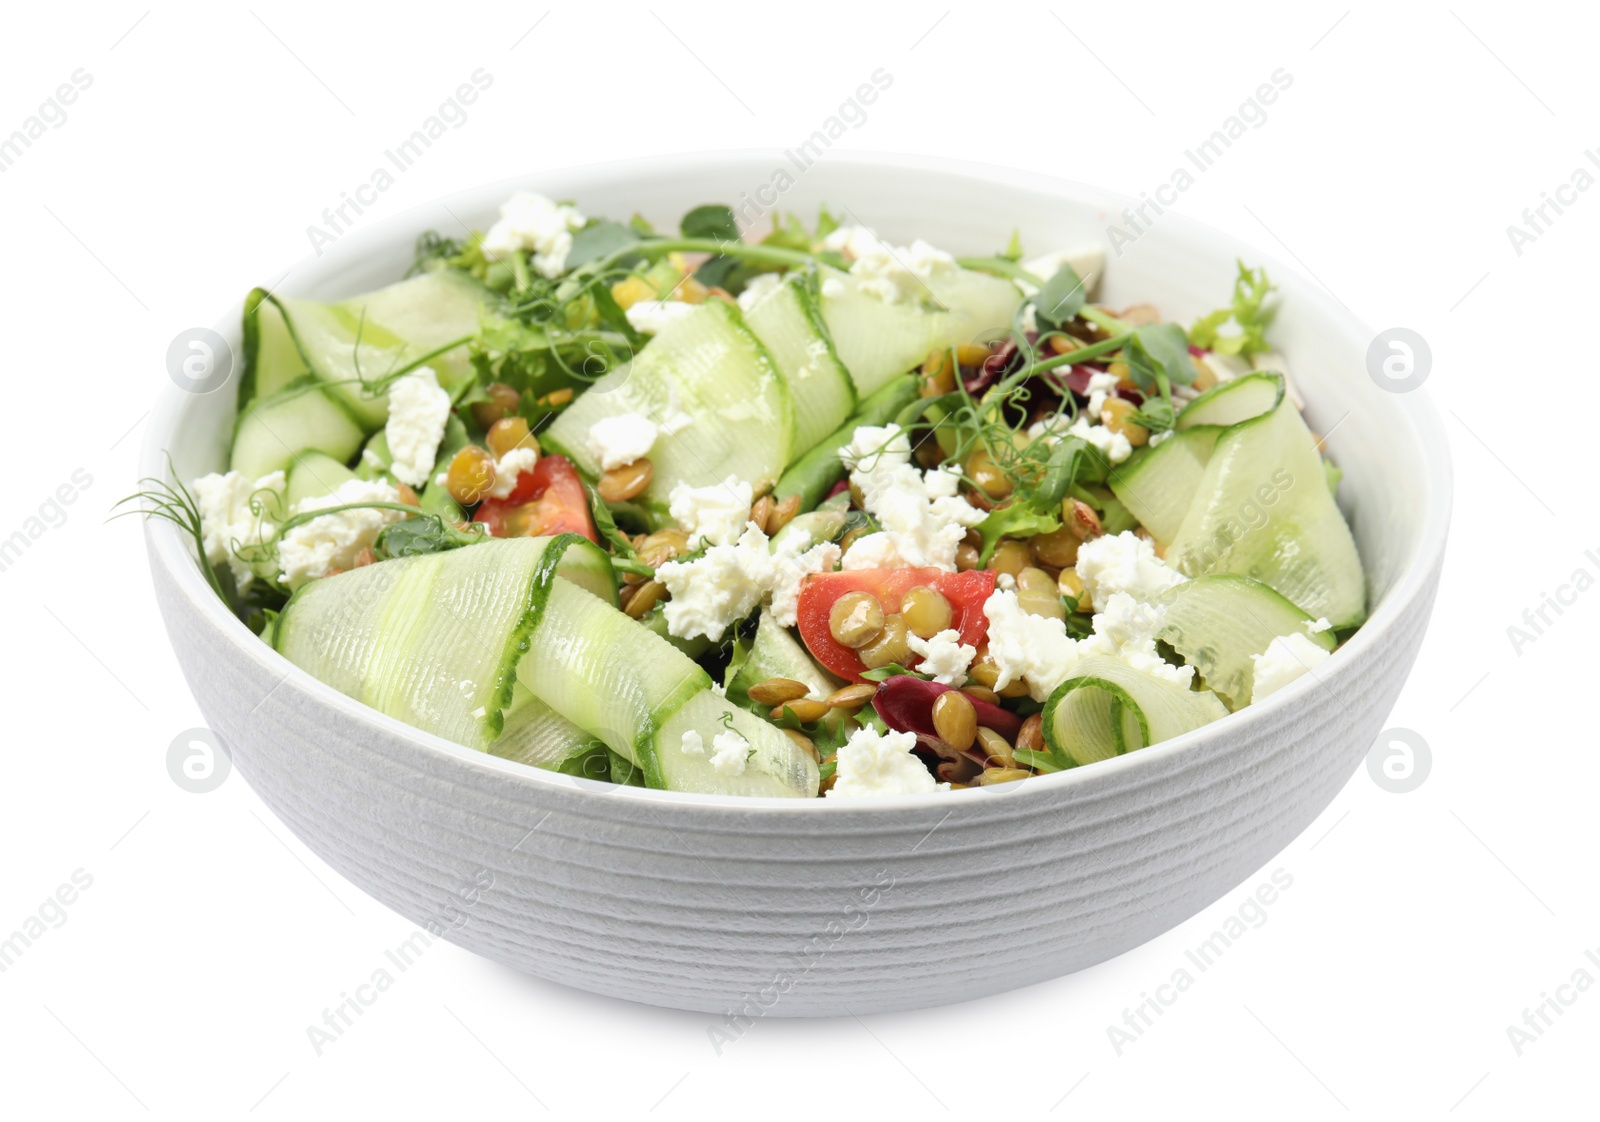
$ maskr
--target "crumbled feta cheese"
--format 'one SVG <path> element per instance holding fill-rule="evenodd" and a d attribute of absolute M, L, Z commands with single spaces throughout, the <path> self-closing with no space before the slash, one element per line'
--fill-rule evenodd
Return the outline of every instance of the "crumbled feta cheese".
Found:
<path fill-rule="evenodd" d="M 751 748 L 750 742 L 737 731 L 730 729 L 717 734 L 713 740 L 710 762 L 714 771 L 721 775 L 735 777 L 744 773 Z"/>
<path fill-rule="evenodd" d="M 870 471 L 857 467 L 850 479 L 861 491 L 865 508 L 874 518 L 882 531 L 859 538 L 844 557 L 844 569 L 887 567 L 933 567 L 948 571 L 955 571 L 955 553 L 970 527 L 982 521 L 987 515 L 959 496 L 960 477 L 958 471 L 942 469 L 923 473 L 908 463 L 889 463 L 888 453 L 875 458 L 880 466 Z"/>
<path fill-rule="evenodd" d="M 1084 583 L 1096 612 L 1104 611 L 1111 596 L 1118 592 L 1126 592 L 1139 602 L 1149 602 L 1168 589 L 1188 579 L 1156 557 L 1152 543 L 1131 531 L 1115 535 L 1106 535 L 1084 542 L 1079 549 L 1076 571 Z"/>
<path fill-rule="evenodd" d="M 891 422 L 884 426 L 859 426 L 853 430 L 851 441 L 840 449 L 839 458 L 848 471 L 875 471 L 881 466 L 889 468 L 910 463 L 912 450 L 908 435 L 898 425 Z"/>
<path fill-rule="evenodd" d="M 1093 617 L 1093 634 L 1078 645 L 1081 654 L 1104 654 L 1118 659 L 1137 671 L 1187 688 L 1191 685 L 1195 672 L 1192 666 L 1175 666 L 1161 657 L 1156 646 L 1157 635 L 1164 623 L 1166 612 L 1165 606 L 1140 603 L 1127 593 L 1119 592 L 1110 596 L 1104 610 Z"/>
<path fill-rule="evenodd" d="M 389 393 L 389 415 L 384 429 L 391 457 L 391 472 L 398 480 L 414 487 L 423 485 L 433 469 L 451 410 L 451 396 L 440 387 L 435 372 L 424 365 L 392 384 Z"/>
<path fill-rule="evenodd" d="M 1047 281 L 1057 273 L 1064 264 L 1070 264 L 1080 280 L 1084 282 L 1082 290 L 1087 297 L 1094 293 L 1104 268 L 1105 252 L 1101 246 L 1091 246 L 1073 251 L 1060 251 L 1031 259 L 1022 263 L 1022 268 L 1043 280 Z M 1013 281 L 1025 296 L 1032 296 L 1037 290 L 1033 285 L 1021 280 Z"/>
<path fill-rule="evenodd" d="M 696 549 L 700 544 L 731 545 L 744 530 L 754 499 L 754 488 L 730 474 L 722 483 L 696 488 L 684 482 L 676 484 L 669 495 L 669 514 L 690 535 L 689 546 Z"/>
<path fill-rule="evenodd" d="M 769 293 L 777 288 L 783 280 L 782 274 L 775 272 L 767 272 L 756 275 L 747 283 L 737 299 L 742 310 L 749 311 Z"/>
<path fill-rule="evenodd" d="M 822 249 L 841 253 L 851 260 L 850 274 L 858 280 L 861 289 L 888 303 L 924 300 L 931 294 L 925 280 L 935 275 L 955 271 L 958 267 L 952 255 L 918 238 L 908 247 L 896 247 L 882 241 L 873 231 L 861 226 L 842 226 L 823 239 Z"/>
<path fill-rule="evenodd" d="M 744 532 L 734 544 L 710 546 L 698 559 L 668 562 L 656 568 L 656 579 L 663 583 L 671 596 L 664 608 L 669 634 L 684 638 L 700 636 L 718 640 L 728 627 L 748 616 L 769 597 L 774 621 L 785 627 L 795 625 L 800 586 L 807 574 L 830 570 L 838 563 L 839 549 L 832 543 L 824 543 L 802 553 L 796 548 L 784 547 L 776 552 L 770 551 L 770 539 L 753 523 L 747 523 Z"/>
<path fill-rule="evenodd" d="M 600 418 L 592 425 L 587 436 L 588 449 L 604 472 L 630 464 L 648 455 L 659 435 L 658 427 L 648 418 L 638 413 L 627 413 Z"/>
<path fill-rule="evenodd" d="M 1170 429 L 1151 433 L 1146 446 L 1153 448 L 1158 446 L 1175 435 L 1175 430 Z"/>
<path fill-rule="evenodd" d="M 785 627 L 793 627 L 797 621 L 799 595 L 805 578 L 813 573 L 830 572 L 839 566 L 841 555 L 839 545 L 825 541 L 796 555 L 791 555 L 783 546 L 774 556 L 774 565 L 768 587 L 770 593 L 769 610 L 775 623 Z M 809 538 L 794 538 L 796 546 L 803 545 Z"/>
<path fill-rule="evenodd" d="M 996 576 L 996 587 L 1008 591 L 1015 591 L 1017 586 L 1016 578 L 1012 574 L 1001 572 Z"/>
<path fill-rule="evenodd" d="M 284 504 L 286 482 L 284 471 L 275 471 L 252 482 L 239 472 L 231 471 L 224 474 L 212 473 L 194 480 L 191 489 L 200 518 L 202 545 L 208 562 L 215 567 L 227 564 L 240 591 L 247 589 L 257 575 L 252 564 L 241 558 L 236 550 L 248 553 L 261 547 L 276 531 L 278 521 L 287 514 Z M 268 569 L 262 575 L 271 576 Z"/>
<path fill-rule="evenodd" d="M 924 640 L 913 633 L 907 635 L 907 643 L 912 652 L 921 656 L 921 662 L 914 669 L 931 676 L 936 683 L 959 687 L 966 682 L 968 669 L 976 654 L 975 646 L 960 643 L 960 633 L 953 629 L 945 629 Z"/>
<path fill-rule="evenodd" d="M 1333 625 L 1325 616 L 1312 621 L 1308 621 L 1305 625 L 1307 632 L 1312 635 L 1331 630 Z"/>
<path fill-rule="evenodd" d="M 1324 663 L 1330 656 L 1329 652 L 1302 634 L 1294 633 L 1274 638 L 1262 654 L 1251 656 L 1254 666 L 1252 700 L 1257 701 L 1278 691 Z"/>
<path fill-rule="evenodd" d="M 1132 454 L 1132 445 L 1126 436 L 1109 428 L 1102 424 L 1091 424 L 1086 416 L 1080 415 L 1066 431 L 1066 435 L 1077 437 L 1098 449 L 1112 465 L 1120 464 Z"/>
<path fill-rule="evenodd" d="M 446 487 L 448 480 L 448 470 L 437 472 L 433 478 L 432 483 L 437 486 Z"/>
<path fill-rule="evenodd" d="M 701 733 L 697 730 L 690 729 L 683 733 L 680 742 L 680 750 L 684 755 L 703 756 L 707 753 Z"/>
<path fill-rule="evenodd" d="M 502 499 L 509 497 L 517 485 L 521 474 L 533 470 L 539 460 L 539 449 L 531 444 L 521 444 L 509 450 L 496 461 L 495 479 L 488 493 L 491 498 Z"/>
<path fill-rule="evenodd" d="M 1087 404 L 1085 412 L 1089 417 L 1098 418 L 1108 397 L 1118 386 L 1120 379 L 1118 375 L 1107 372 L 1096 372 L 1091 374 L 1087 386 Z"/>
<path fill-rule="evenodd" d="M 827 277 L 822 282 L 820 288 L 821 297 L 836 299 L 844 296 L 847 291 L 846 285 L 838 277 Z"/>
<path fill-rule="evenodd" d="M 564 271 L 566 259 L 573 243 L 572 232 L 583 227 L 587 219 L 574 207 L 559 204 L 544 196 L 531 192 L 517 192 L 501 206 L 501 216 L 484 234 L 480 247 L 489 260 L 499 260 L 518 250 L 531 250 L 534 269 L 547 278 L 557 277 Z"/>
<path fill-rule="evenodd" d="M 361 456 L 363 464 L 380 471 L 386 470 L 386 466 L 381 456 L 371 447 L 364 447 Z"/>
<path fill-rule="evenodd" d="M 949 789 L 949 784 L 937 782 L 931 772 L 913 752 L 917 739 L 915 733 L 890 731 L 882 734 L 871 728 L 862 728 L 853 732 L 838 752 L 834 784 L 825 797 L 860 797 L 882 795 L 914 795 Z"/>
<path fill-rule="evenodd" d="M 1045 701 L 1059 684 L 1069 678 L 1081 657 L 1080 644 L 1068 635 L 1063 620 L 1030 614 L 1022 610 L 1015 592 L 997 589 L 985 602 L 984 613 L 988 621 L 988 656 L 998 671 L 995 690 L 1003 690 L 1014 681 L 1023 680 L 1035 701 Z"/>
<path fill-rule="evenodd" d="M 629 323 L 636 330 L 645 334 L 658 334 L 671 322 L 695 310 L 696 305 L 676 300 L 641 300 L 631 305 L 625 313 Z"/>
<path fill-rule="evenodd" d="M 352 568 L 361 551 L 371 546 L 381 529 L 405 516 L 397 510 L 358 507 L 313 518 L 288 530 L 279 543 L 278 558 L 283 583 L 293 588 L 309 580 Z M 294 514 L 362 503 L 399 503 L 399 493 L 386 481 L 347 480 L 332 494 L 302 499 L 295 507 Z"/>

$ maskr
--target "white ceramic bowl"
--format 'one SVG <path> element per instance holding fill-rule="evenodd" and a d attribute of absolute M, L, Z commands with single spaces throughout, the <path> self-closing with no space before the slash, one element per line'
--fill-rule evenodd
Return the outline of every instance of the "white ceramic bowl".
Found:
<path fill-rule="evenodd" d="M 1112 306 L 1148 300 L 1183 321 L 1226 300 L 1237 258 L 1266 264 L 1283 291 L 1274 337 L 1345 478 L 1340 492 L 1371 580 L 1372 618 L 1318 673 L 1221 722 L 1123 758 L 1021 783 L 901 799 L 794 801 L 682 795 L 575 780 L 489 758 L 378 714 L 301 673 L 252 635 L 210 592 L 183 538 L 165 522 L 148 523 L 147 539 L 157 597 L 179 660 L 202 711 L 255 791 L 307 845 L 352 882 L 401 914 L 471 950 L 539 976 L 600 993 L 715 1014 L 814 1016 L 923 1007 L 989 994 L 1080 969 L 1135 947 L 1206 907 L 1269 860 L 1322 811 L 1360 763 L 1394 703 L 1421 641 L 1436 588 L 1451 502 L 1446 440 L 1422 393 L 1386 393 L 1367 376 L 1365 354 L 1373 334 L 1311 282 L 1257 250 L 1170 212 L 1110 264 L 1102 293 Z M 958 253 L 993 253 L 1017 227 L 1035 253 L 1104 241 L 1103 225 L 1128 199 L 1035 175 L 945 161 L 829 154 L 801 174 L 779 154 L 672 157 L 570 170 L 475 189 L 352 234 L 290 272 L 282 292 L 335 299 L 400 278 L 420 230 L 486 226 L 513 188 L 575 200 L 586 213 L 625 217 L 639 210 L 667 230 L 693 204 L 765 198 L 780 166 L 796 176 L 779 205 L 810 217 L 824 201 L 900 243 L 919 236 Z M 143 469 L 163 475 L 167 450 L 184 481 L 223 465 L 235 395 L 232 385 L 204 396 L 169 388 L 153 415 Z M 239 308 L 215 328 L 238 349 Z"/>

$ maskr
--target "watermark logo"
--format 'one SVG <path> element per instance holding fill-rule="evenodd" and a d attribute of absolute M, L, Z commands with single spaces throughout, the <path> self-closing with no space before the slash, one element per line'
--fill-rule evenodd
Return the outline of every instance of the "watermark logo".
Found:
<path fill-rule="evenodd" d="M 1369 750 L 1366 763 L 1368 773 L 1376 785 L 1389 793 L 1404 794 L 1413 791 L 1424 783 L 1431 771 L 1432 757 L 1430 748 L 1422 736 L 1413 730 L 1397 726 L 1382 732 Z"/>
<path fill-rule="evenodd" d="M 1591 549 L 1584 552 L 1584 558 L 1594 570 L 1582 565 L 1573 571 L 1569 580 L 1557 585 L 1553 594 L 1541 591 L 1539 604 L 1523 611 L 1520 626 L 1514 623 L 1505 629 L 1516 656 L 1521 657 L 1525 647 L 1537 641 L 1567 609 L 1576 604 L 1578 597 L 1596 584 L 1595 572 L 1600 572 L 1600 554 Z"/>
<path fill-rule="evenodd" d="M 94 76 L 82 67 L 69 74 L 69 81 L 60 84 L 52 94 L 41 103 L 35 113 L 25 118 L 21 125 L 8 135 L 0 135 L 0 175 L 8 171 L 34 143 L 45 135 L 47 129 L 59 129 L 67 123 L 68 117 L 66 106 L 73 104 L 81 93 L 93 85 Z"/>
<path fill-rule="evenodd" d="M 1570 173 L 1568 181 L 1557 185 L 1553 191 L 1541 191 L 1541 203 L 1524 209 L 1521 215 L 1522 222 L 1508 225 L 1506 232 L 1510 246 L 1517 257 L 1522 256 L 1526 247 L 1550 231 L 1556 220 L 1564 214 L 1566 209 L 1579 201 L 1580 193 L 1588 191 L 1596 182 L 1595 174 L 1585 167 L 1578 166 Z M 1600 149 L 1586 149 L 1582 155 L 1596 168 L 1600 168 Z"/>
<path fill-rule="evenodd" d="M 1541 991 L 1541 1001 L 1532 1007 L 1524 1009 L 1521 1023 L 1508 1025 L 1505 1032 L 1517 1058 L 1521 1059 L 1527 1047 L 1538 1042 L 1581 997 L 1595 986 L 1595 977 L 1587 966 L 1580 966 L 1571 973 L 1567 981 L 1556 986 L 1553 994 L 1548 991 Z M 1590 965 L 1600 972 L 1600 949 L 1585 949 L 1584 955 Z"/>
<path fill-rule="evenodd" d="M 65 525 L 69 517 L 65 508 L 76 502 L 79 496 L 93 484 L 94 478 L 85 468 L 75 468 L 66 481 L 58 486 L 37 508 L 35 513 L 24 519 L 19 529 L 0 539 L 0 572 L 5 572 L 14 566 L 28 549 L 48 531 Z"/>
<path fill-rule="evenodd" d="M 80 893 L 93 885 L 94 877 L 80 867 L 70 874 L 70 883 L 64 882 L 31 913 L 18 924 L 16 929 L 7 935 L 0 931 L 0 973 L 4 973 L 20 959 L 26 950 L 52 930 L 64 926 L 68 918 L 67 908 L 76 902 Z"/>
<path fill-rule="evenodd" d="M 231 757 L 221 738 L 212 730 L 201 726 L 182 731 L 170 744 L 166 756 L 167 770 L 174 783 L 185 791 L 196 794 L 210 793 L 220 787 L 231 771 Z"/>
<path fill-rule="evenodd" d="M 1427 379 L 1431 371 L 1432 359 L 1430 346 L 1422 335 L 1408 328 L 1394 327 L 1378 333 L 1369 345 L 1366 360 L 1369 377 L 1381 388 L 1392 393 L 1407 393 L 1420 387 Z"/>
<path fill-rule="evenodd" d="M 196 394 L 206 394 L 223 387 L 233 370 L 233 358 L 231 347 L 219 333 L 208 328 L 196 327 L 180 332 L 170 343 L 166 353 L 166 364 L 169 377 L 183 391 Z"/>

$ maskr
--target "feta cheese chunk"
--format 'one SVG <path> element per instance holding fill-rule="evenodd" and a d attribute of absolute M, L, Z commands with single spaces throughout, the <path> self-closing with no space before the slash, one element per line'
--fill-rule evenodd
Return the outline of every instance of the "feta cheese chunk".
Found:
<path fill-rule="evenodd" d="M 683 481 L 675 485 L 669 496 L 669 514 L 690 536 L 689 545 L 692 550 L 702 544 L 730 545 L 742 534 L 754 500 L 754 487 L 730 474 L 722 483 L 696 488 Z"/>
<path fill-rule="evenodd" d="M 862 493 L 864 506 L 882 530 L 859 538 L 844 557 L 844 569 L 891 567 L 932 567 L 955 572 L 955 553 L 970 527 L 982 521 L 987 515 L 959 496 L 959 472 L 941 469 L 923 473 L 908 462 L 889 462 L 889 451 L 872 458 L 877 465 L 872 471 L 857 465 L 850 478 Z"/>
<path fill-rule="evenodd" d="M 1104 611 L 1112 595 L 1124 591 L 1140 602 L 1149 602 L 1166 590 L 1189 579 L 1156 557 L 1153 544 L 1130 530 L 1116 535 L 1106 535 L 1084 542 L 1079 550 L 1076 571 L 1084 583 L 1096 612 Z"/>
<path fill-rule="evenodd" d="M 1308 633 L 1313 635 L 1327 631 L 1332 629 L 1332 624 L 1325 616 L 1316 620 L 1307 622 L 1305 626 Z"/>
<path fill-rule="evenodd" d="M 657 334 L 670 322 L 695 310 L 696 305 L 676 300 L 641 300 L 631 305 L 625 313 L 629 323 L 636 330 L 645 334 Z"/>
<path fill-rule="evenodd" d="M 1120 379 L 1118 375 L 1107 372 L 1096 372 L 1091 374 L 1087 386 L 1087 404 L 1085 412 L 1089 417 L 1095 418 L 1099 417 L 1107 399 L 1119 384 Z"/>
<path fill-rule="evenodd" d="M 287 514 L 284 504 L 286 483 L 285 472 L 277 471 L 252 481 L 235 470 L 224 474 L 212 473 L 194 480 L 191 489 L 200 518 L 203 550 L 208 561 L 214 568 L 227 564 L 239 591 L 246 591 L 257 575 L 254 564 L 238 556 L 256 551 L 276 533 L 278 521 Z M 269 567 L 259 575 L 267 577 L 272 575 Z"/>
<path fill-rule="evenodd" d="M 1302 634 L 1295 633 L 1275 638 L 1262 654 L 1251 656 L 1254 664 L 1252 701 L 1258 701 L 1280 690 L 1323 664 L 1331 656 L 1329 652 Z"/>
<path fill-rule="evenodd" d="M 585 225 L 586 219 L 575 207 L 558 204 L 545 196 L 530 192 L 517 192 L 501 206 L 501 216 L 484 234 L 479 247 L 489 260 L 500 260 L 519 250 L 531 250 L 533 268 L 548 279 L 562 274 L 573 242 L 572 233 Z"/>
<path fill-rule="evenodd" d="M 735 777 L 744 773 L 751 749 L 749 741 L 736 731 L 729 729 L 717 734 L 713 740 L 710 762 L 714 771 L 721 775 Z"/>
<path fill-rule="evenodd" d="M 853 732 L 838 752 L 834 784 L 824 797 L 854 797 L 921 794 L 949 789 L 949 784 L 938 782 L 920 759 L 912 753 L 918 739 L 914 733 L 892 731 L 880 734 L 873 728 L 862 728 Z"/>
<path fill-rule="evenodd" d="M 701 733 L 694 729 L 689 729 L 682 734 L 679 747 L 681 752 L 686 755 L 697 756 L 706 756 L 706 748 Z"/>
<path fill-rule="evenodd" d="M 1140 603 L 1127 593 L 1119 592 L 1110 596 L 1104 610 L 1092 617 L 1093 634 L 1078 645 L 1081 654 L 1102 654 L 1116 658 L 1137 671 L 1187 688 L 1193 681 L 1195 671 L 1193 666 L 1176 666 L 1161 658 L 1156 646 L 1157 636 L 1165 621 L 1165 606 Z"/>
<path fill-rule="evenodd" d="M 912 632 L 907 635 L 907 642 L 910 650 L 921 657 L 921 662 L 914 669 L 931 676 L 932 680 L 940 684 L 958 687 L 966 683 L 968 669 L 976 654 L 975 646 L 960 643 L 960 633 L 953 629 L 945 629 L 924 640 Z"/>
<path fill-rule="evenodd" d="M 664 583 L 670 595 L 664 609 L 669 635 L 686 638 L 700 636 L 716 640 L 733 624 L 745 618 L 770 598 L 774 621 L 785 627 L 795 625 L 800 586 L 808 573 L 830 571 L 839 559 L 839 547 L 829 541 L 799 554 L 787 548 L 772 552 L 769 539 L 755 523 L 748 523 L 736 543 L 710 546 L 698 559 L 668 562 L 656 568 L 656 579 Z"/>
<path fill-rule="evenodd" d="M 1069 636 L 1063 620 L 1028 613 L 1022 610 L 1015 592 L 997 589 L 985 602 L 984 613 L 988 621 L 988 656 L 998 671 L 994 689 L 1003 690 L 1015 681 L 1024 681 L 1033 700 L 1044 702 L 1059 684 L 1069 678 L 1081 658 L 1080 643 Z"/>
<path fill-rule="evenodd" d="M 500 499 L 508 498 L 516 487 L 522 474 L 535 468 L 539 458 L 539 449 L 531 444 L 521 444 L 509 450 L 496 461 L 495 479 L 488 493 L 490 497 Z"/>
<path fill-rule="evenodd" d="M 630 464 L 648 455 L 659 436 L 659 429 L 649 418 L 637 413 L 627 413 L 601 418 L 592 425 L 587 436 L 588 449 L 604 472 Z"/>
<path fill-rule="evenodd" d="M 382 528 L 405 516 L 398 510 L 359 507 L 316 517 L 289 529 L 279 543 L 278 558 L 283 583 L 294 589 L 306 581 L 353 568 L 360 552 L 371 546 Z M 362 503 L 400 503 L 400 497 L 395 488 L 384 480 L 347 480 L 332 494 L 302 499 L 295 507 L 294 514 Z"/>
<path fill-rule="evenodd" d="M 757 275 L 750 280 L 736 299 L 742 310 L 749 311 L 769 293 L 777 288 L 783 279 L 783 274 L 776 272 L 765 272 Z"/>
<path fill-rule="evenodd" d="M 1100 451 L 1112 465 L 1120 464 L 1131 456 L 1133 449 L 1131 443 L 1125 435 L 1100 424 L 1091 424 L 1087 416 L 1081 415 L 1066 429 L 1066 435 L 1080 438 Z"/>
<path fill-rule="evenodd" d="M 1046 282 L 1059 271 L 1063 265 L 1070 264 L 1080 280 L 1084 282 L 1082 290 L 1086 297 L 1093 296 L 1104 268 L 1105 250 L 1099 246 L 1090 246 L 1072 251 L 1060 251 L 1033 258 L 1022 263 L 1022 268 Z M 1038 289 L 1033 285 L 1021 280 L 1013 280 L 1024 296 L 1032 296 Z"/>
<path fill-rule="evenodd" d="M 871 472 L 881 467 L 890 468 L 910 464 L 912 449 L 908 436 L 898 425 L 891 422 L 884 426 L 859 426 L 854 429 L 851 441 L 840 449 L 839 458 L 847 470 Z"/>
<path fill-rule="evenodd" d="M 390 469 L 395 478 L 413 487 L 423 487 L 433 469 L 451 410 L 451 396 L 440 387 L 435 372 L 425 365 L 397 380 L 389 390 L 389 414 L 385 427 L 385 434 L 391 457 Z"/>
<path fill-rule="evenodd" d="M 850 274 L 859 280 L 861 289 L 888 303 L 923 300 L 932 296 L 925 279 L 939 274 L 955 271 L 958 267 L 953 256 L 918 238 L 908 247 L 896 247 L 883 241 L 870 229 L 858 225 L 838 227 L 823 240 L 822 248 L 843 254 L 851 260 Z"/>

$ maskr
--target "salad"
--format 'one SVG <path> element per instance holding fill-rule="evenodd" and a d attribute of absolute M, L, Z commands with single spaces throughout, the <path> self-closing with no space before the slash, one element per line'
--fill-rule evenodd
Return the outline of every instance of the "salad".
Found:
<path fill-rule="evenodd" d="M 522 764 L 623 784 L 734 795 L 848 798 L 982 787 L 1097 763 L 1217 721 L 1313 672 L 1366 617 L 1365 579 L 1336 497 L 1340 471 L 1325 459 L 1267 336 L 1273 308 L 1267 275 L 1240 264 L 1230 303 L 1185 328 L 1146 303 L 1114 309 L 1095 302 L 1105 255 L 1093 249 L 1026 258 L 1017 237 L 995 256 L 959 259 L 921 240 L 899 247 L 823 211 L 813 226 L 790 215 L 759 238 L 740 231 L 728 206 L 698 206 L 669 234 L 645 222 L 587 218 L 573 205 L 522 192 L 489 229 L 460 240 L 423 234 L 408 276 L 377 291 L 332 304 L 252 291 L 243 320 L 245 369 L 228 470 L 191 481 L 149 481 L 142 508 L 188 531 L 209 584 L 265 641 L 318 680 L 413 726 Z"/>

